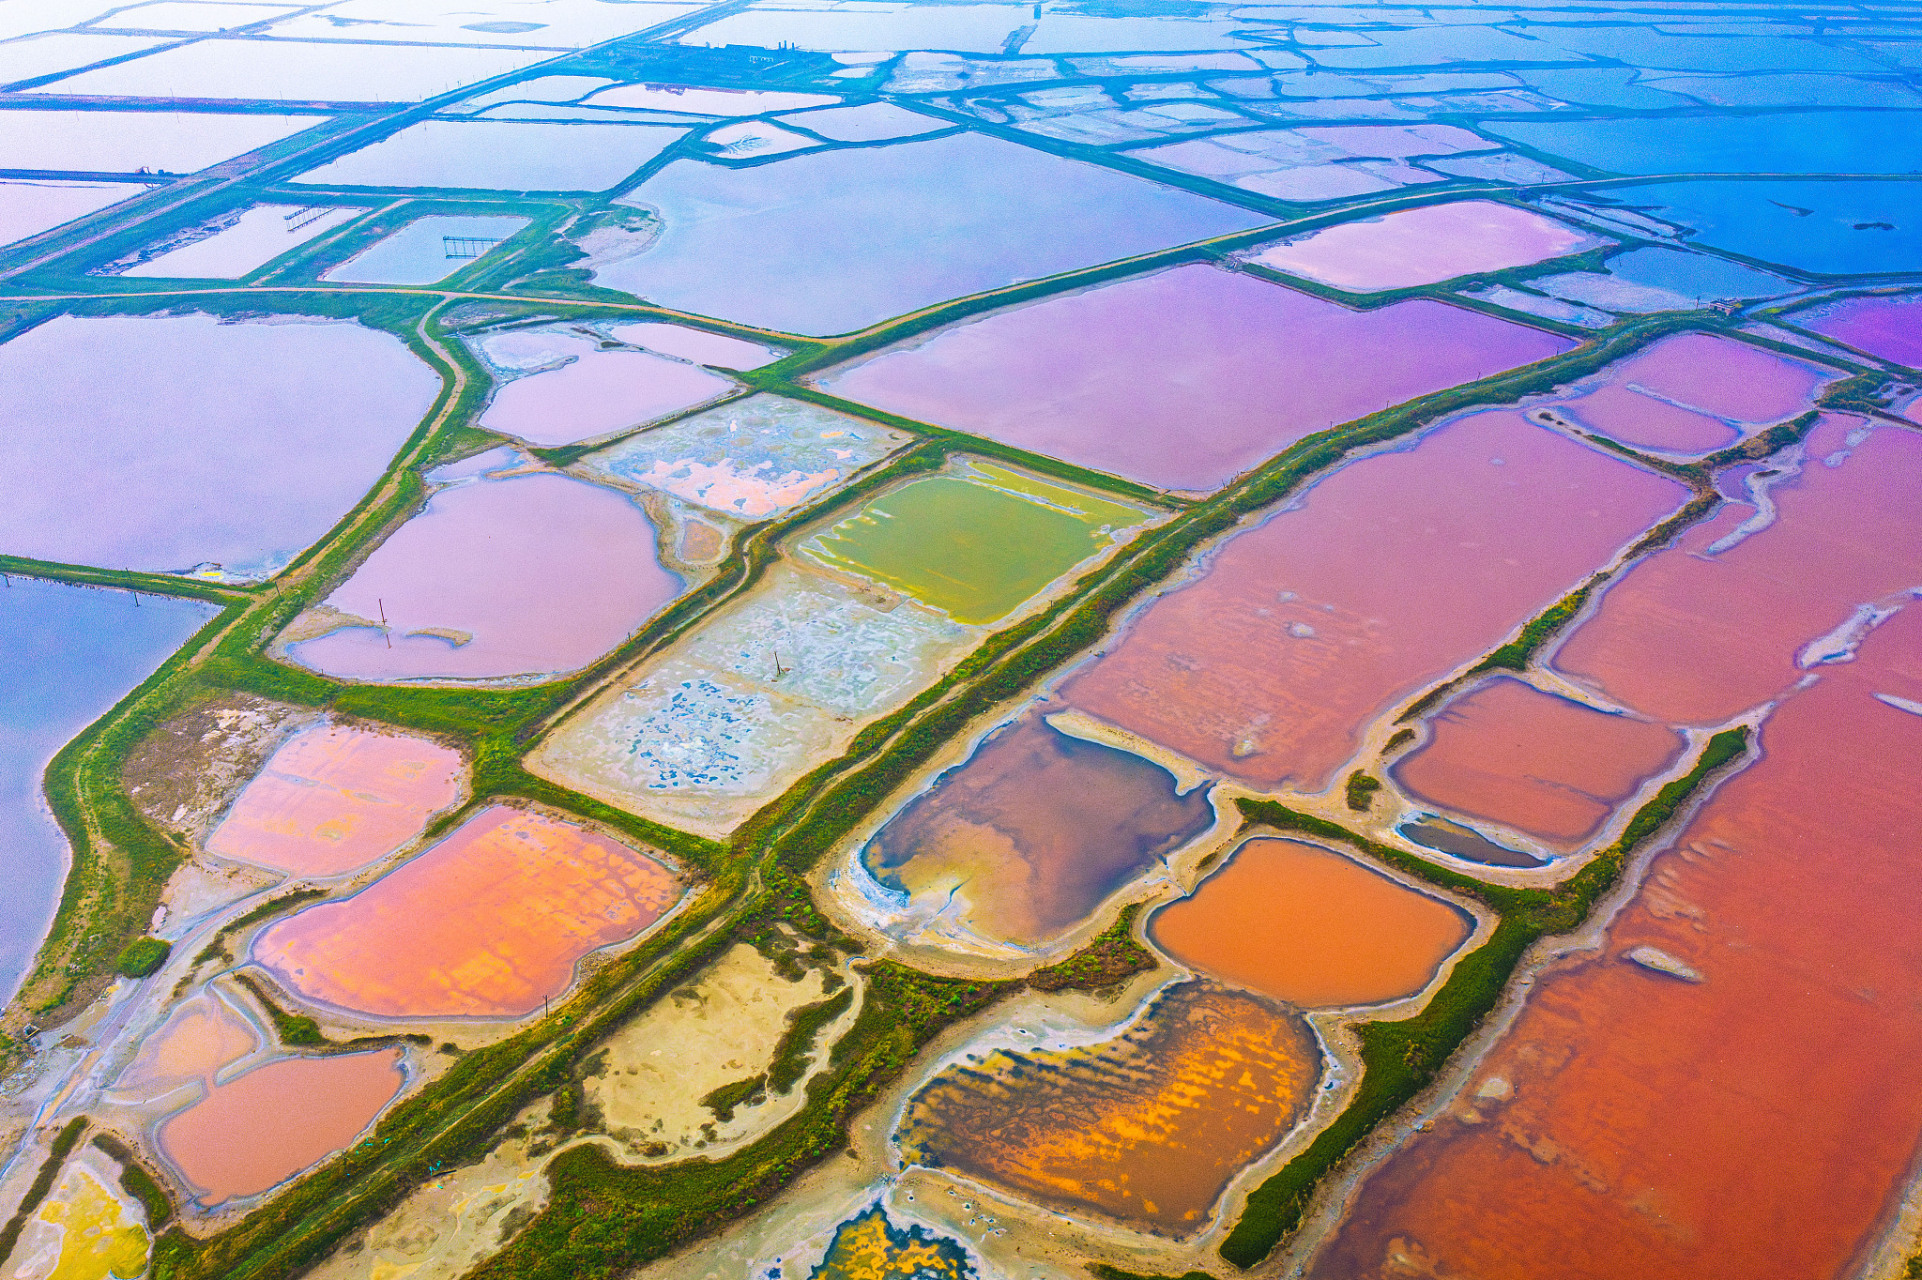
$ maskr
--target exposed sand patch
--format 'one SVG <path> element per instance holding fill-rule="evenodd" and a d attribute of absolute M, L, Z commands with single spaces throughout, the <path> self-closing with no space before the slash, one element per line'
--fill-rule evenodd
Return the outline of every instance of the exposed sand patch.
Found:
<path fill-rule="evenodd" d="M 601 1073 L 585 1080 L 586 1102 L 602 1116 L 604 1132 L 625 1145 L 622 1159 L 652 1162 L 687 1158 L 692 1153 L 749 1142 L 796 1113 L 805 1101 L 805 1088 L 798 1082 L 784 1095 L 768 1091 L 760 1101 L 736 1106 L 731 1120 L 723 1121 L 701 1100 L 717 1089 L 761 1075 L 769 1069 L 792 1012 L 830 996 L 826 971 L 812 967 L 798 981 L 784 977 L 760 951 L 744 942 L 732 948 L 694 983 L 669 994 L 609 1041 L 602 1051 Z M 831 1024 L 816 1042 L 815 1058 L 843 1027 Z"/>

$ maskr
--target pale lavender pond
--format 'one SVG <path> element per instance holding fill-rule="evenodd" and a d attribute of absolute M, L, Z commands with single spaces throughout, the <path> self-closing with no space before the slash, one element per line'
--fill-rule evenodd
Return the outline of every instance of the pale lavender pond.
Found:
<path fill-rule="evenodd" d="M 205 314 L 161 317 L 58 317 L 0 345 L 0 551 L 51 561 L 172 572 L 213 565 L 229 576 L 255 578 L 275 571 L 334 525 L 378 479 L 439 392 L 440 379 L 395 336 L 351 322 L 279 318 L 270 323 L 223 323 Z"/>
<path fill-rule="evenodd" d="M 1922 370 L 1922 292 L 1898 295 L 1878 295 L 1852 298 L 1810 309 L 1792 317 L 1795 324 L 1883 359 Z"/>
<path fill-rule="evenodd" d="M 622 200 L 659 210 L 665 224 L 658 242 L 636 256 L 597 269 L 595 282 L 677 309 L 795 333 L 826 334 L 850 331 L 935 303 L 1015 283 L 1263 225 L 1263 215 L 1121 173 L 969 132 L 872 148 L 819 151 L 739 170 L 686 160 L 674 161 Z"/>
<path fill-rule="evenodd" d="M 1404 401 L 1560 354 L 1575 345 L 1567 338 L 1422 298 L 1362 312 L 1248 275 L 1193 264 L 972 319 L 825 376 L 819 383 L 828 392 L 924 421 L 959 429 L 1162 488 L 1211 491 L 1306 435 Z"/>
<path fill-rule="evenodd" d="M 657 529 L 639 505 L 613 490 L 552 473 L 470 481 L 438 492 L 422 512 L 394 533 L 323 604 L 341 628 L 287 648 L 296 662 L 333 676 L 380 681 L 443 678 L 496 678 L 560 673 L 581 668 L 613 648 L 685 589 L 682 580 L 660 564 Z"/>

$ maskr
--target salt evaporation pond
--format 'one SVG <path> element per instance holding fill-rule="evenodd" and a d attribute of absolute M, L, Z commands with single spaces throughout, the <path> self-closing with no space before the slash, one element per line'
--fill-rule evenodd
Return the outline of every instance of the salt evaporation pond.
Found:
<path fill-rule="evenodd" d="M 621 643 L 686 589 L 683 579 L 662 565 L 657 527 L 638 504 L 618 492 L 566 476 L 536 473 L 457 484 L 434 493 L 424 510 L 387 538 L 321 605 L 295 622 L 293 630 L 312 636 L 286 645 L 289 658 L 328 675 L 362 680 L 483 679 L 556 675 L 586 666 Z"/>
<path fill-rule="evenodd" d="M 878 1203 L 837 1227 L 820 1263 L 810 1272 L 807 1280 L 974 1280 L 977 1273 L 964 1246 L 915 1223 L 897 1228 Z"/>
<path fill-rule="evenodd" d="M 1180 795 L 1169 771 L 1122 750 L 1072 736 L 1048 724 L 1039 708 L 986 738 L 962 764 L 946 772 L 886 823 L 858 854 L 863 867 L 883 888 L 905 899 L 904 920 L 890 930 L 981 938 L 1022 948 L 1044 947 L 1086 919 L 1110 895 L 1211 826 L 1215 815 L 1205 786 Z"/>
<path fill-rule="evenodd" d="M 1529 265 L 1607 245 L 1611 241 L 1525 209 L 1491 200 L 1466 200 L 1396 212 L 1376 218 L 1346 222 L 1285 241 L 1251 256 L 1250 262 L 1356 293 L 1414 287 L 1465 276 Z"/>
<path fill-rule="evenodd" d="M 1415 994 L 1427 986 L 1443 963 L 1474 931 L 1474 921 L 1465 911 L 1321 846 L 1288 839 L 1258 838 L 1246 842 L 1190 895 L 1158 910 L 1150 920 L 1149 938 L 1177 962 L 1222 980 L 1306 1009 L 1377 1004 Z"/>
<path fill-rule="evenodd" d="M 259 1050 L 264 1043 L 258 1030 L 209 988 L 181 1001 L 163 1024 L 143 1039 L 137 1056 L 114 1081 L 114 1091 L 155 1100 L 184 1085 L 198 1082 L 209 1086 L 224 1070 Z"/>
<path fill-rule="evenodd" d="M 305 878 L 339 875 L 373 864 L 420 834 L 433 816 L 454 804 L 461 796 L 467 768 L 458 750 L 415 736 L 326 722 L 308 726 L 282 745 L 246 785 L 206 841 L 208 852 Z"/>
<path fill-rule="evenodd" d="M 1623 443 L 1679 457 L 1697 458 L 1732 444 L 1766 426 L 1788 420 L 1810 409 L 1822 388 L 1843 375 L 1836 370 L 1772 352 L 1719 335 L 1686 332 L 1662 340 L 1567 390 L 1575 394 L 1553 408 L 1553 414 Z"/>
<path fill-rule="evenodd" d="M 9 553 L 52 561 L 178 573 L 210 562 L 234 577 L 262 577 L 277 570 L 344 516 L 384 471 L 439 391 L 440 380 L 393 335 L 354 323 L 277 317 L 271 322 L 224 323 L 207 314 L 185 316 L 54 318 L 0 346 L 0 543 Z"/>
<path fill-rule="evenodd" d="M 951 463 L 949 473 L 917 479 L 875 495 L 850 515 L 799 545 L 799 553 L 833 569 L 856 574 L 901 591 L 966 625 L 984 625 L 1003 619 L 1080 563 L 1118 543 L 1121 534 L 1144 521 L 1146 510 L 986 461 L 962 460 Z"/>
<path fill-rule="evenodd" d="M 117 1167 L 101 1154 L 83 1148 L 58 1167 L 58 1176 L 35 1212 L 22 1211 L 10 1258 L 15 1264 L 14 1277 L 44 1277 L 48 1280 L 113 1280 L 118 1277 L 146 1275 L 150 1240 L 142 1204 L 124 1186 L 111 1189 Z"/>
<path fill-rule="evenodd" d="M 148 190 L 144 185 L 124 183 L 37 181 L 0 181 L 0 247 L 7 246 Z"/>
<path fill-rule="evenodd" d="M 1804 272 L 1835 275 L 1911 272 L 1922 251 L 1922 191 L 1913 180 L 1892 179 L 1879 181 L 1696 181 L 1617 188 L 1617 197 L 1639 209 L 1698 231 L 1699 243 Z"/>
<path fill-rule="evenodd" d="M 1476 1070 L 1458 1100 L 1373 1173 L 1309 1273 L 1321 1280 L 1390 1274 L 1533 1276 L 1551 1256 L 1557 1278 L 1686 1277 L 1695 1280 L 1851 1275 L 1895 1214 L 1922 1135 L 1922 1097 L 1890 1085 L 1909 1078 L 1922 1049 L 1922 964 L 1913 917 L 1922 816 L 1912 765 L 1922 751 L 1922 719 L 1880 699 L 1922 700 L 1922 610 L 1911 607 L 1866 639 L 1855 662 L 1823 668 L 1815 687 L 1792 695 L 1761 728 L 1762 758 L 1719 788 L 1610 926 L 1599 953 L 1583 951 L 1536 980 L 1525 1008 Z M 1665 973 L 1633 962 L 1637 954 L 1670 968 Z"/>
<path fill-rule="evenodd" d="M 687 160 L 674 161 L 622 200 L 660 210 L 664 229 L 646 252 L 596 270 L 595 282 L 672 308 L 805 335 L 845 332 L 948 299 L 1261 225 L 1263 216 L 1137 178 L 977 134 L 964 133 L 879 147 L 813 152 L 775 163 L 733 169 Z"/>
<path fill-rule="evenodd" d="M 42 800 L 42 775 L 53 754 L 140 683 L 218 610 L 203 602 L 78 587 L 14 576 L 0 592 L 0 667 L 8 673 L 0 687 L 0 793 L 0 847 L 7 850 L 8 892 L 0 897 L 0 994 L 10 998 L 25 974 L 53 916 L 67 868 L 68 842 Z"/>
<path fill-rule="evenodd" d="M 776 349 L 735 337 L 663 322 L 641 322 L 610 327 L 609 333 L 617 339 L 667 356 L 700 364 L 744 371 L 757 368 L 781 358 L 785 353 Z"/>
<path fill-rule="evenodd" d="M 0 134 L 0 169 L 136 174 L 143 169 L 158 173 L 190 173 L 273 143 L 322 122 L 320 115 L 223 114 L 198 112 L 57 110 L 9 112 L 9 128 Z"/>
<path fill-rule="evenodd" d="M 1320 790 L 1355 749 L 1363 725 L 1398 701 L 1489 650 L 1687 499 L 1686 486 L 1536 426 L 1513 410 L 1494 410 L 1463 417 L 1397 449 L 1347 465 L 1254 528 L 1220 544 L 1194 580 L 1159 597 L 1128 624 L 1119 640 L 1069 679 L 1061 691 L 1069 704 L 1252 784 Z"/>
<path fill-rule="evenodd" d="M 856 106 L 817 110 L 780 117 L 782 123 L 805 129 L 829 140 L 853 143 L 885 141 L 949 129 L 956 127 L 951 121 L 921 114 L 889 102 L 871 102 Z"/>
<path fill-rule="evenodd" d="M 229 220 L 216 223 L 210 233 L 135 264 L 119 274 L 134 277 L 237 279 L 367 211 L 363 208 L 263 204 L 251 206 Z"/>
<path fill-rule="evenodd" d="M 1575 345 L 1567 338 L 1422 298 L 1362 312 L 1266 281 L 1204 265 L 1189 265 L 969 320 L 867 359 L 820 379 L 822 389 L 905 416 L 966 431 L 1162 488 L 1211 491 L 1306 435 L 1418 396 L 1558 355 Z"/>
<path fill-rule="evenodd" d="M 1288 1133 L 1307 1106 L 1321 1066 L 1317 1042 L 1302 1022 L 1249 995 L 1192 980 L 1163 991 L 1131 1025 L 1110 1039 L 1067 1049 L 993 1050 L 943 1070 L 907 1103 L 897 1138 L 904 1162 L 948 1169 L 1058 1209 L 1102 1214 L 1140 1228 L 1182 1238 L 1198 1232 L 1232 1177 Z"/>
<path fill-rule="evenodd" d="M 1847 628 L 1859 609 L 1886 601 L 1922 583 L 1922 545 L 1913 534 L 1922 524 L 1922 436 L 1895 426 L 1873 426 L 1853 416 L 1829 415 L 1817 424 L 1803 446 L 1748 482 L 1765 507 L 1737 502 L 1680 536 L 1670 548 L 1646 558 L 1608 588 L 1595 612 L 1553 655 L 1555 669 L 1604 691 L 1610 699 L 1657 720 L 1700 725 L 1718 724 L 1781 693 L 1809 666 L 1846 651 L 1846 643 L 1815 643 Z"/>
<path fill-rule="evenodd" d="M 1797 313 L 1791 318 L 1796 325 L 1885 360 L 1922 370 L 1922 294 L 1880 295 L 1852 298 Z"/>
<path fill-rule="evenodd" d="M 315 905 L 270 926 L 256 938 L 251 956 L 294 992 L 319 1004 L 373 1017 L 417 1020 L 462 1017 L 523 1017 L 570 987 L 576 963 L 593 951 L 629 940 L 653 925 L 681 898 L 682 881 L 654 855 L 543 813 L 497 804 L 482 809 L 436 843 L 349 898 Z"/>
<path fill-rule="evenodd" d="M 605 124 L 496 120 L 426 120 L 298 176 L 295 183 L 322 186 L 489 189 L 515 191 L 602 191 L 616 186 L 685 134 L 683 129 L 633 124 Z"/>
<path fill-rule="evenodd" d="M 543 740 L 526 760 L 531 771 L 631 812 L 719 838 L 811 768 L 841 753 L 864 722 L 902 704 L 936 675 L 976 634 L 930 609 L 891 593 L 830 579 L 778 562 L 755 591 L 718 610 L 676 645 L 612 685 Z"/>
<path fill-rule="evenodd" d="M 1684 739 L 1667 727 L 1619 714 L 1609 714 L 1507 677 L 1498 677 L 1453 698 L 1428 719 L 1431 740 L 1393 765 L 1392 778 L 1411 798 L 1471 817 L 1498 823 L 1568 849 L 1588 839 L 1650 778 L 1672 766 L 1684 748 Z"/>
<path fill-rule="evenodd" d="M 1798 287 L 1780 276 L 1700 252 L 1648 246 L 1612 256 L 1601 269 L 1534 277 L 1527 281 L 1529 288 L 1568 302 L 1582 304 L 1623 315 L 1693 310 L 1732 300 L 1741 301 L 1780 297 L 1796 292 Z"/>
<path fill-rule="evenodd" d="M 419 218 L 322 274 L 321 279 L 331 282 L 396 285 L 419 285 L 435 283 L 472 264 L 476 256 L 471 250 L 478 244 L 490 246 L 507 239 L 528 225 L 529 218 L 514 216 L 470 216 L 432 215 Z"/>
<path fill-rule="evenodd" d="M 315 1057 L 299 1056 L 271 1061 L 220 1084 L 210 1082 L 203 1100 L 162 1122 L 155 1133 L 161 1151 L 205 1207 L 264 1192 L 350 1145 L 398 1094 L 406 1082 L 399 1048 L 366 1053 Z"/>
<path fill-rule="evenodd" d="M 311 41 L 217 38 L 184 42 L 137 59 L 77 73 L 29 92 L 160 99 L 182 97 L 236 102 L 355 103 L 414 102 L 553 58 L 551 50 L 499 49 L 341 38 L 339 27 L 324 28 L 327 39 Z"/>
<path fill-rule="evenodd" d="M 629 437 L 580 460 L 579 468 L 604 481 L 666 493 L 714 513 L 745 521 L 761 521 L 784 513 L 843 482 L 858 471 L 911 442 L 911 435 L 805 402 L 759 393 Z"/>
<path fill-rule="evenodd" d="M 1713 174 L 1911 174 L 1922 168 L 1922 136 L 1911 113 L 1896 111 L 1802 111 L 1693 117 L 1647 116 L 1557 121 L 1501 121 L 1484 126 L 1488 132 L 1548 154 L 1566 157 L 1602 171 L 1626 175 Z"/>
<path fill-rule="evenodd" d="M 479 426 L 541 446 L 568 445 L 630 429 L 730 394 L 737 388 L 730 379 L 689 363 L 638 350 L 603 350 L 597 339 L 551 330 L 521 330 L 483 338 L 477 345 L 493 362 L 512 368 L 511 359 L 525 362 L 538 355 L 548 367 L 499 385 L 478 421 Z"/>
<path fill-rule="evenodd" d="M 758 115 L 772 111 L 832 105 L 842 101 L 835 96 L 807 93 L 760 90 L 710 88 L 645 83 L 620 85 L 596 93 L 584 102 L 597 106 L 652 110 L 722 117 Z"/>

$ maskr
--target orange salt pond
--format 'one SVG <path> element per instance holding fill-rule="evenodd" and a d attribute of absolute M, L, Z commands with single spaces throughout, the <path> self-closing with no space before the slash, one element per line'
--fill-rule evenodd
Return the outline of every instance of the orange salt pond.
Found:
<path fill-rule="evenodd" d="M 246 785 L 206 844 L 210 853 L 300 876 L 333 876 L 364 867 L 395 851 L 423 830 L 432 815 L 457 802 L 464 782 L 465 766 L 458 751 L 423 738 L 325 723 L 306 728 L 280 747 L 259 774 Z"/>
<path fill-rule="evenodd" d="M 200 1081 L 209 1087 L 221 1069 L 239 1061 L 260 1047 L 261 1039 L 253 1027 L 213 994 L 204 992 L 181 1002 L 165 1023 L 145 1040 L 138 1055 L 114 1083 L 117 1090 L 156 1097 L 182 1085 Z"/>
<path fill-rule="evenodd" d="M 1495 646 L 1687 498 L 1683 485 L 1529 423 L 1518 411 L 1481 412 L 1430 432 L 1413 446 L 1354 462 L 1321 481 L 1301 501 L 1222 543 L 1196 579 L 1154 601 L 1129 624 L 1115 647 L 1073 676 L 1062 689 L 1069 704 L 1250 783 L 1321 789 L 1356 748 L 1362 725 L 1391 705 Z"/>
<path fill-rule="evenodd" d="M 1922 1142 L 1922 1093 L 1907 1087 L 1922 1056 L 1922 802 L 1914 771 L 1922 752 L 1922 716 L 1882 700 L 1922 704 L 1922 608 L 1912 606 L 1865 638 L 1856 661 L 1822 668 L 1815 686 L 1791 695 L 1761 728 L 1762 757 L 1715 793 L 1613 922 L 1600 954 L 1583 951 L 1537 981 L 1526 1006 L 1446 1114 L 1369 1175 L 1339 1230 L 1309 1270 L 1319 1280 L 1468 1277 L 1483 1280 L 1811 1280 L 1853 1276 L 1893 1214 Z"/>
<path fill-rule="evenodd" d="M 1188 1236 L 1203 1228 L 1214 1203 L 1243 1166 L 1280 1142 L 1305 1109 L 1320 1069 L 1319 1049 L 1305 1025 L 1254 997 L 1197 979 L 1163 992 L 1136 1023 L 1112 1039 L 1083 1047 L 1016 1052 L 996 1049 L 976 1063 L 961 1062 L 943 1071 L 907 1104 L 898 1138 L 904 1161 L 951 1169 L 1060 1209 L 1092 1211 L 1169 1235 Z"/>
<path fill-rule="evenodd" d="M 1647 780 L 1673 763 L 1686 745 L 1672 729 L 1623 715 L 1611 715 L 1502 676 L 1454 698 L 1430 719 L 1431 740 L 1395 764 L 1392 777 L 1411 797 L 1462 815 L 1494 821 L 1566 848 L 1587 839 Z"/>
<path fill-rule="evenodd" d="M 1603 691 L 1609 698 L 1656 720 L 1703 725 L 1720 723 L 1783 692 L 1830 649 L 1815 642 L 1846 626 L 1857 610 L 1922 583 L 1922 435 L 1845 416 L 1828 416 L 1815 427 L 1802 447 L 1803 460 L 1748 480 L 1766 507 L 1732 503 L 1713 519 L 1684 533 L 1672 547 L 1647 557 L 1607 590 L 1597 610 L 1552 657 L 1557 670 Z"/>
<path fill-rule="evenodd" d="M 1414 994 L 1426 987 L 1441 963 L 1473 933 L 1474 922 L 1465 912 L 1325 848 L 1292 840 L 1261 837 L 1247 842 L 1191 895 L 1156 912 L 1148 930 L 1154 943 L 1179 962 L 1223 980 L 1302 1007 L 1336 1007 L 1382 1003 Z"/>
<path fill-rule="evenodd" d="M 519 1017 L 534 1011 L 569 986 L 576 962 L 593 951 L 631 939 L 657 921 L 681 896 L 681 883 L 673 872 L 649 855 L 566 821 L 503 805 L 492 805 L 474 815 L 443 839 L 353 896 L 309 908 L 261 932 L 252 955 L 291 990 L 321 1005 L 382 1018 Z"/>
<path fill-rule="evenodd" d="M 197 1193 L 200 1202 L 209 1206 L 267 1190 L 350 1145 L 406 1083 L 398 1048 L 369 1053 L 320 1057 L 293 1057 L 270 1062 L 212 1088 L 202 1101 L 161 1123 L 157 1133 L 160 1149 Z"/>

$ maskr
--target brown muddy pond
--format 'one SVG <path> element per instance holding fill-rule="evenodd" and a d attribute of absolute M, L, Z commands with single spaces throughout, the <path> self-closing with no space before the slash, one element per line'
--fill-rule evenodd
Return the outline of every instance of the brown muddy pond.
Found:
<path fill-rule="evenodd" d="M 1501 676 L 1452 699 L 1430 719 L 1431 740 L 1393 765 L 1392 777 L 1412 798 L 1466 816 L 1500 823 L 1564 848 L 1588 839 L 1648 779 L 1673 764 L 1686 743 L 1670 728 L 1622 715 L 1612 715 L 1537 689 L 1516 679 Z"/>
<path fill-rule="evenodd" d="M 1156 599 L 1127 625 L 1119 641 L 1064 685 L 1069 704 L 1254 785 L 1322 789 L 1357 747 L 1362 726 L 1391 705 L 1494 646 L 1687 499 L 1683 485 L 1528 423 L 1518 411 L 1480 412 L 1433 431 L 1411 446 L 1366 458 L 1328 476 L 1296 503 L 1217 547 L 1193 581 Z"/>
<path fill-rule="evenodd" d="M 946 773 L 882 827 L 860 854 L 862 864 L 886 892 L 902 896 L 912 919 L 1026 947 L 1045 945 L 1086 918 L 1109 895 L 1212 825 L 1214 814 L 1205 786 L 1177 796 L 1175 779 L 1167 770 L 1122 750 L 1070 736 L 1049 725 L 1038 708 L 984 740 L 965 762 Z"/>
<path fill-rule="evenodd" d="M 1822 668 L 1815 687 L 1791 695 L 1762 727 L 1763 758 L 1721 786 L 1611 925 L 1602 953 L 1582 952 L 1543 979 L 1448 1114 L 1410 1142 L 1365 1182 L 1346 1222 L 1310 1270 L 1320 1280 L 1473 1276 L 1481 1280 L 1538 1280 L 1549 1257 L 1557 1280 L 1724 1280 L 1849 1276 L 1888 1219 L 1922 1141 L 1922 1094 L 1902 1087 L 1922 1060 L 1922 960 L 1913 911 L 1922 877 L 1922 798 L 1913 781 L 1922 746 L 1922 715 L 1883 700 L 1892 697 L 1922 708 L 1922 608 L 1911 607 L 1864 640 L 1857 661 Z M 1687 967 L 1682 978 L 1630 961 L 1629 953 Z"/>
<path fill-rule="evenodd" d="M 202 1101 L 161 1123 L 157 1132 L 160 1148 L 207 1206 L 265 1191 L 351 1144 L 406 1083 L 399 1049 L 386 1049 L 368 1053 L 315 1057 L 292 1057 L 270 1062 L 211 1089 Z"/>
<path fill-rule="evenodd" d="M 1684 724 L 1715 725 L 1778 695 L 1828 653 L 1817 641 L 1846 626 L 1859 608 L 1922 583 L 1922 437 L 1893 426 L 1870 427 L 1860 419 L 1832 414 L 1817 425 L 1804 444 L 1801 458 L 1749 476 L 1750 495 L 1762 505 L 1735 503 L 1642 562 L 1607 590 L 1594 615 L 1573 633 L 1552 659 L 1557 670 L 1605 692 L 1609 698 L 1651 718 Z"/>
<path fill-rule="evenodd" d="M 1473 932 L 1475 922 L 1463 911 L 1324 847 L 1293 840 L 1259 837 L 1242 844 L 1229 861 L 1190 894 L 1155 913 L 1149 925 L 1149 938 L 1178 962 L 1222 980 L 1305 1008 L 1379 1004 L 1414 994 L 1426 987 L 1440 966 Z"/>
<path fill-rule="evenodd" d="M 1164 991 L 1137 1021 L 1113 1038 L 1079 1048 L 995 1051 L 944 1070 L 907 1104 L 898 1138 L 904 1162 L 947 1168 L 1058 1208 L 1104 1215 L 1149 1230 L 1184 1238 L 1203 1228 L 1213 1205 L 1242 1167 L 1281 1140 L 1305 1109 L 1320 1071 L 1319 1047 L 1304 1023 L 1247 994 L 1196 979 Z"/>

